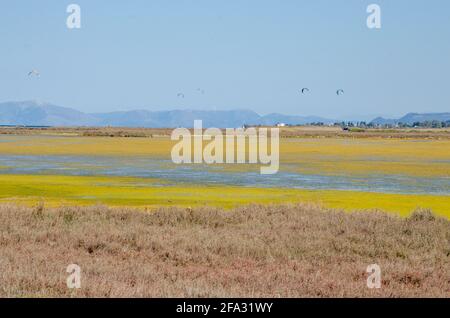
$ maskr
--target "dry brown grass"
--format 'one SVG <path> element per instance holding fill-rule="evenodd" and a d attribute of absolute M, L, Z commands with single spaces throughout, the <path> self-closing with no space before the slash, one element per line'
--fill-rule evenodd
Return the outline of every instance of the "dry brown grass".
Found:
<path fill-rule="evenodd" d="M 436 217 L 428 211 L 416 211 L 408 220 L 374 211 L 347 213 L 309 205 L 263 206 L 243 207 L 230 211 L 211 208 L 187 209 L 168 208 L 150 212 L 121 209 L 112 209 L 102 206 L 47 209 L 42 206 L 31 208 L 9 205 L 0 205 L 0 296 L 13 297 L 69 296 L 82 297 L 180 297 L 279 297 L 360 297 L 382 296 L 393 297 L 434 296 L 448 298 L 450 290 L 450 221 Z M 66 286 L 66 267 L 72 263 L 80 264 L 82 271 L 82 289 L 70 291 Z M 383 284 L 380 290 L 368 290 L 366 267 L 374 262 L 381 266 Z"/>
<path fill-rule="evenodd" d="M 344 131 L 339 127 L 326 127 L 304 126 L 299 127 L 292 127 L 282 128 L 280 131 L 280 137 L 289 138 L 312 138 L 316 137 L 327 138 L 383 138 L 391 139 L 389 138 L 410 139 L 450 139 L 450 128 L 436 129 L 409 128 L 407 129 L 402 128 L 386 129 L 356 129 L 353 131 Z"/>
<path fill-rule="evenodd" d="M 280 137 L 285 138 L 312 138 L 316 137 L 321 138 L 387 138 L 418 139 L 424 138 L 429 139 L 450 139 L 450 128 L 434 129 L 417 128 L 373 129 L 366 129 L 359 131 L 343 131 L 340 127 L 314 126 L 299 126 L 297 127 L 286 127 L 280 128 Z M 166 137 L 171 135 L 173 129 L 169 128 L 141 128 L 119 127 L 44 127 L 40 128 L 20 127 L 0 127 L 0 135 L 67 135 L 91 137 L 141 137 L 145 138 L 160 137 Z"/>
<path fill-rule="evenodd" d="M 24 127 L 0 127 L 0 134 L 9 135 L 65 135 L 93 137 L 147 137 L 170 136 L 173 129 L 161 128 L 141 128 L 119 127 L 40 127 L 36 128 Z"/>

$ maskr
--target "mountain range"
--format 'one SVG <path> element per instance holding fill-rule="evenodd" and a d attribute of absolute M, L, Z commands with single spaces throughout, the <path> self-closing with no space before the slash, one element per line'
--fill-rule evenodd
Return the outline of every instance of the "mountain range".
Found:
<path fill-rule="evenodd" d="M 159 111 L 136 110 L 101 113 L 84 113 L 70 108 L 32 101 L 10 102 L 0 103 L 0 125 L 48 126 L 110 126 L 133 127 L 169 128 L 184 127 L 192 127 L 195 120 L 199 119 L 203 120 L 203 127 L 231 128 L 246 125 L 275 125 L 280 122 L 291 125 L 315 122 L 333 123 L 335 120 L 312 116 L 292 116 L 274 113 L 262 116 L 251 110 L 210 111 L 204 110 L 181 110 Z"/>
<path fill-rule="evenodd" d="M 240 127 L 244 125 L 275 125 L 280 122 L 290 125 L 299 125 L 317 122 L 322 122 L 326 124 L 337 122 L 337 120 L 313 116 L 297 116 L 274 113 L 262 116 L 253 111 L 243 109 L 223 111 L 195 110 L 181 110 L 159 111 L 138 110 L 122 111 L 102 113 L 84 113 L 71 108 L 33 101 L 25 101 L 21 102 L 8 102 L 0 103 L 0 125 L 49 126 L 110 126 L 133 127 L 168 128 L 185 127 L 192 127 L 195 119 L 203 119 L 203 127 L 212 127 L 227 128 Z M 432 113 L 424 114 L 410 113 L 399 119 L 387 119 L 380 117 L 374 119 L 371 123 L 383 125 L 387 124 L 406 123 L 411 124 L 415 122 L 432 121 L 432 120 L 445 121 L 450 120 L 450 113 Z"/>
<path fill-rule="evenodd" d="M 371 123 L 378 125 L 393 125 L 402 123 L 403 124 L 413 124 L 417 122 L 421 123 L 425 122 L 438 121 L 443 122 L 450 121 L 450 111 L 445 113 L 426 113 L 422 114 L 416 113 L 409 113 L 402 117 L 398 119 L 387 119 L 382 117 L 378 117 L 374 119 Z"/>

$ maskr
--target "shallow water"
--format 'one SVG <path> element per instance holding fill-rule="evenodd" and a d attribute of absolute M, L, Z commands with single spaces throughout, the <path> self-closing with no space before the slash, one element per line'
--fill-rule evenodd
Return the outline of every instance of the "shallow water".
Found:
<path fill-rule="evenodd" d="M 399 175 L 389 175 L 373 174 L 365 176 L 305 174 L 290 172 L 281 165 L 279 173 L 272 175 L 260 175 L 259 170 L 240 171 L 236 172 L 225 170 L 221 166 L 209 165 L 175 165 L 171 161 L 145 157 L 85 156 L 47 155 L 43 156 L 27 155 L 1 155 L 0 160 L 1 174 L 38 174 L 61 175 L 101 175 L 155 178 L 175 182 L 209 185 L 218 184 L 255 187 L 318 189 L 351 190 L 373 192 L 446 195 L 450 195 L 450 177 L 419 177 Z"/>

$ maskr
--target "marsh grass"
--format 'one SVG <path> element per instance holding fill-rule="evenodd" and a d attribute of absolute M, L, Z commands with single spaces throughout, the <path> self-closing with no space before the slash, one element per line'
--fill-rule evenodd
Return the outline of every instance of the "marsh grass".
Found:
<path fill-rule="evenodd" d="M 291 138 L 307 137 L 332 138 L 399 138 L 403 139 L 416 138 L 439 139 L 450 139 L 450 129 L 446 128 L 437 129 L 409 128 L 377 129 L 379 128 L 361 130 L 361 129 L 354 128 L 348 131 L 344 131 L 339 127 L 317 126 L 306 126 L 284 127 L 280 129 L 280 137 Z M 137 137 L 148 138 L 171 135 L 173 128 L 113 127 L 40 127 L 36 128 L 26 127 L 0 127 L 0 134 L 9 135 L 49 135 L 72 136 L 99 137 Z"/>
<path fill-rule="evenodd" d="M 381 297 L 450 296 L 450 221 L 437 217 L 427 210 L 417 210 L 408 219 L 373 211 L 348 213 L 307 204 L 268 206 L 252 205 L 224 211 L 218 208 L 176 208 L 168 207 L 150 211 L 100 206 L 48 208 L 42 202 L 33 208 L 8 204 L 0 205 L 0 296 L 7 297 L 233 297 Z M 67 265 L 77 263 L 82 269 L 82 289 L 72 291 L 66 287 Z M 368 289 L 366 267 L 374 263 L 380 264 L 382 271 L 382 288 L 378 290 Z"/>

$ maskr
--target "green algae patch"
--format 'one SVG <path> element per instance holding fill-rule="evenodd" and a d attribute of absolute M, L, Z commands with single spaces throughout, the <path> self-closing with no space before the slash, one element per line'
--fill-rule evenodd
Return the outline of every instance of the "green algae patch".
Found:
<path fill-rule="evenodd" d="M 450 196 L 442 195 L 429 195 L 395 194 L 348 191 L 292 189 L 288 188 L 258 188 L 231 186 L 203 186 L 173 183 L 157 179 L 101 176 L 65 176 L 43 175 L 0 175 L 0 200 L 4 202 L 31 204 L 42 201 L 54 206 L 63 205 L 85 205 L 102 204 L 113 206 L 146 207 L 175 206 L 187 207 L 207 205 L 228 208 L 251 204 L 274 204 L 308 202 L 322 205 L 326 207 L 348 210 L 382 210 L 406 216 L 419 207 L 433 210 L 436 215 L 443 216 L 450 219 Z"/>

